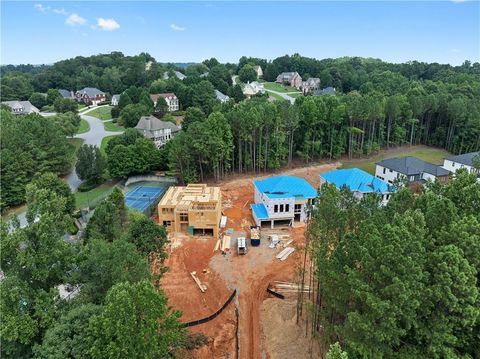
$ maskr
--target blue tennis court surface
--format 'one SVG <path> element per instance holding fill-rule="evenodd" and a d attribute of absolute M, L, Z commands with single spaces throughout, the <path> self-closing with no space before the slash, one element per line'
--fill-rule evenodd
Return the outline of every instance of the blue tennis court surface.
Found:
<path fill-rule="evenodd" d="M 132 190 L 127 193 L 125 197 L 125 202 L 128 208 L 139 210 L 143 212 L 158 200 L 165 190 L 165 188 L 159 187 L 155 187 L 139 186 Z"/>

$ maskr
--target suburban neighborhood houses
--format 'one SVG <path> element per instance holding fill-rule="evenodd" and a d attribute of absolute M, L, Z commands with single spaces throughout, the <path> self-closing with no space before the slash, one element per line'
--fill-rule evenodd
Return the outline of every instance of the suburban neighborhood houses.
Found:
<path fill-rule="evenodd" d="M 375 173 L 376 177 L 391 184 L 399 180 L 405 180 L 410 183 L 417 182 L 433 181 L 438 180 L 441 182 L 445 182 L 450 176 L 450 172 L 441 166 L 432 164 L 413 157 L 407 156 L 409 157 L 392 158 L 384 160 L 376 164 Z"/>
<path fill-rule="evenodd" d="M 88 87 L 83 88 L 85 89 L 79 90 L 75 93 L 75 97 L 78 102 L 82 102 L 86 104 L 90 103 L 94 105 L 98 105 L 101 101 L 102 102 L 106 100 L 106 94 L 100 90 L 96 88 Z"/>
<path fill-rule="evenodd" d="M 173 138 L 180 129 L 176 125 L 172 123 L 167 121 L 163 121 L 153 116 L 142 116 L 135 127 L 145 138 L 152 140 L 157 148 L 159 148 L 163 146 Z"/>
<path fill-rule="evenodd" d="M 479 1 L 284 1 L 121 1 L 113 3 L 70 1 L 5 1 L 1 2 L 0 127 L 0 358 L 25 359 L 480 359 L 480 34 Z"/>
<path fill-rule="evenodd" d="M 3 101 L 2 104 L 7 106 L 11 108 L 12 113 L 16 115 L 21 115 L 33 113 L 39 113 L 40 111 L 28 101 Z"/>
<path fill-rule="evenodd" d="M 276 81 L 277 83 L 284 84 L 300 89 L 303 83 L 302 78 L 298 73 L 299 72 L 283 72 L 277 76 Z"/>
<path fill-rule="evenodd" d="M 156 107 L 158 99 L 159 97 L 164 98 L 166 102 L 168 107 L 168 111 L 171 112 L 178 111 L 179 109 L 179 101 L 177 97 L 174 93 L 161 93 L 159 94 L 151 94 L 150 97 L 155 107 Z"/>

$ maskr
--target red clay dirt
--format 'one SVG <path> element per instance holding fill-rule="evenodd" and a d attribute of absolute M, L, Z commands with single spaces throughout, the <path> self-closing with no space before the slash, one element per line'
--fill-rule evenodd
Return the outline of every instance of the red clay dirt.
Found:
<path fill-rule="evenodd" d="M 235 305 L 239 310 L 238 331 L 238 358 L 255 359 L 263 357 L 279 357 L 273 353 L 268 353 L 265 344 L 265 339 L 270 333 L 263 333 L 260 312 L 260 308 L 263 301 L 271 296 L 266 291 L 270 282 L 277 280 L 292 281 L 296 275 L 302 255 L 302 250 L 304 243 L 304 227 L 300 225 L 286 230 L 294 241 L 291 245 L 298 249 L 286 260 L 281 262 L 274 257 L 281 249 L 270 249 L 265 241 L 258 247 L 249 247 L 248 253 L 244 256 L 237 255 L 232 240 L 232 250 L 225 256 L 218 251 L 214 253 L 216 240 L 211 237 L 190 237 L 186 235 L 177 235 L 177 240 L 173 240 L 172 250 L 166 264 L 170 269 L 162 279 L 161 284 L 169 300 L 169 304 L 183 313 L 181 320 L 185 322 L 209 316 L 221 307 L 235 287 L 238 294 L 234 301 L 218 317 L 207 323 L 190 328 L 192 332 L 201 332 L 210 338 L 207 345 L 190 353 L 196 358 L 235 358 L 237 341 Z M 249 204 L 253 202 L 253 190 L 252 179 L 267 177 L 272 175 L 241 175 L 221 183 L 211 184 L 222 187 L 223 214 L 228 217 L 227 228 L 232 228 L 234 233 L 245 232 L 249 236 L 249 227 L 253 222 Z M 319 174 L 337 168 L 339 163 L 284 170 L 282 175 L 292 175 L 304 178 L 317 189 L 319 185 Z M 206 284 L 208 288 L 203 294 L 189 274 L 195 270 L 201 282 Z M 207 269 L 208 273 L 203 273 L 202 269 Z"/>

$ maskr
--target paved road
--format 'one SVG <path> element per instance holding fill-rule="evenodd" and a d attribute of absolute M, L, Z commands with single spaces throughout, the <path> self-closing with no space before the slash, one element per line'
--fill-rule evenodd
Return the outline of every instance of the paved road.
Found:
<path fill-rule="evenodd" d="M 84 144 L 88 144 L 93 145 L 100 147 L 103 138 L 108 136 L 115 135 L 119 135 L 123 132 L 116 132 L 106 131 L 104 128 L 103 122 L 97 118 L 85 114 L 95 109 L 104 106 L 98 106 L 87 110 L 80 113 L 81 118 L 87 121 L 90 127 L 88 132 L 73 136 L 76 138 L 80 138 L 84 139 Z M 72 192 L 76 192 L 79 186 L 82 182 L 78 177 L 75 171 L 75 168 L 73 167 L 71 172 L 67 175 L 66 180 L 70 187 Z M 18 214 L 18 217 L 22 228 L 27 224 L 26 217 L 26 212 L 22 212 Z"/>
<path fill-rule="evenodd" d="M 294 104 L 295 100 L 296 99 L 292 97 L 285 93 L 278 92 L 273 90 L 265 89 L 266 92 L 270 92 L 280 96 L 285 99 L 285 100 L 290 101 L 291 104 Z"/>

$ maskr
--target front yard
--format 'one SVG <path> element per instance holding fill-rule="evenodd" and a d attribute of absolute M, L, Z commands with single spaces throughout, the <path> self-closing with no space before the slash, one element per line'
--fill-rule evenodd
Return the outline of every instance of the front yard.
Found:
<path fill-rule="evenodd" d="M 118 124 L 111 121 L 105 121 L 104 124 L 104 128 L 106 131 L 121 132 L 125 131 L 125 128 L 120 126 L 118 126 Z"/>
<path fill-rule="evenodd" d="M 111 112 L 111 106 L 106 106 L 104 107 L 100 107 L 93 110 L 87 113 L 88 117 L 89 116 L 95 117 L 103 121 L 112 119 Z"/>
<path fill-rule="evenodd" d="M 94 205 L 100 200 L 106 197 L 111 191 L 115 185 L 115 183 L 108 182 L 103 184 L 89 191 L 83 192 L 76 192 L 75 195 L 76 207 L 81 208 Z"/>
<path fill-rule="evenodd" d="M 80 134 L 88 132 L 90 128 L 89 124 L 86 120 L 82 119 L 81 119 L 79 128 L 77 132 L 77 134 Z"/>
<path fill-rule="evenodd" d="M 412 156 L 431 163 L 439 165 L 443 163 L 443 159 L 449 155 L 449 152 L 443 149 L 423 146 L 411 146 L 413 147 L 404 146 L 397 148 L 393 148 L 389 150 L 383 150 L 378 154 L 366 159 L 354 159 L 350 161 L 346 160 L 342 162 L 342 168 L 352 168 L 356 167 L 372 174 L 375 174 L 375 167 L 376 163 L 387 158 Z"/>
<path fill-rule="evenodd" d="M 105 150 L 108 143 L 112 138 L 116 136 L 117 135 L 110 135 L 112 136 L 107 136 L 103 138 L 101 144 L 100 149 L 103 154 L 105 154 Z"/>
<path fill-rule="evenodd" d="M 265 82 L 264 85 L 265 89 L 283 93 L 294 92 L 299 92 L 296 88 L 289 86 L 285 86 L 281 84 L 273 82 Z"/>

